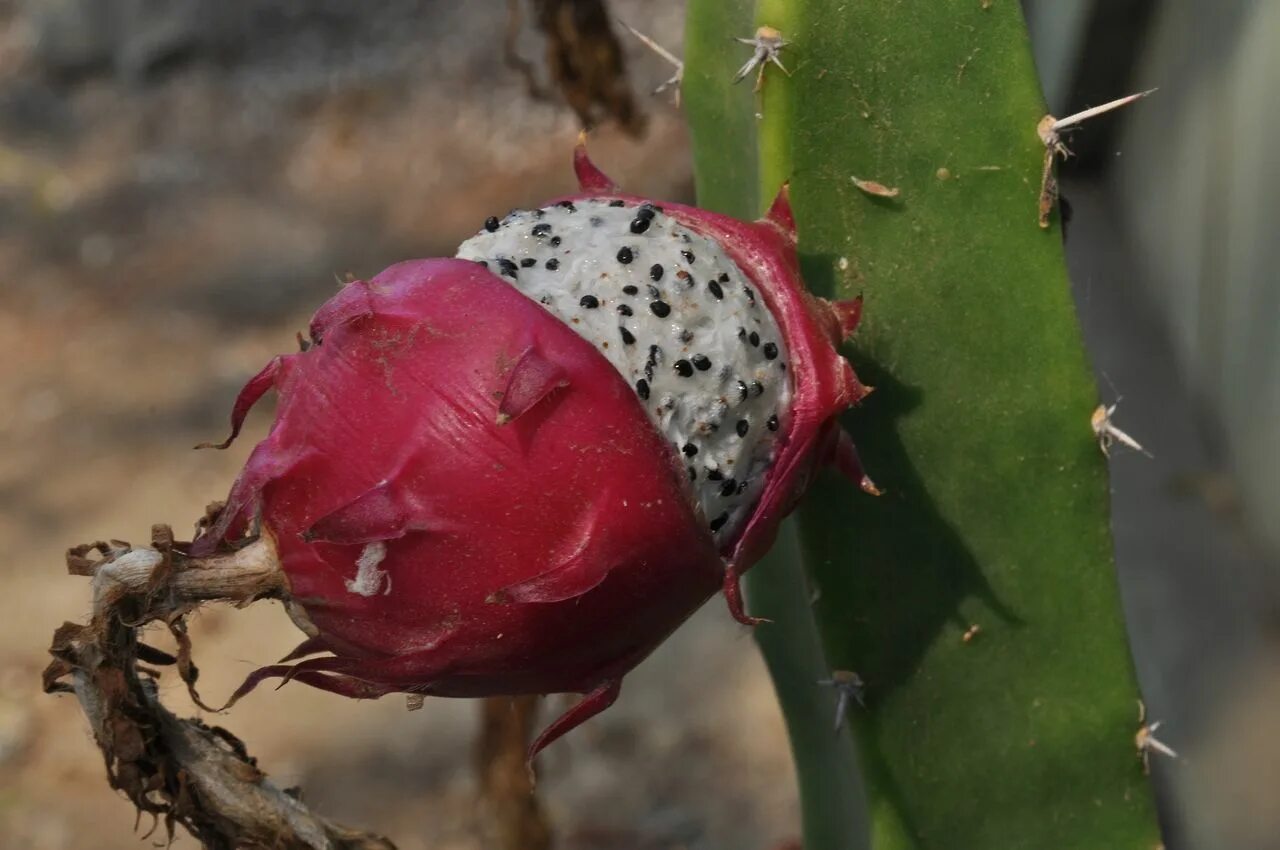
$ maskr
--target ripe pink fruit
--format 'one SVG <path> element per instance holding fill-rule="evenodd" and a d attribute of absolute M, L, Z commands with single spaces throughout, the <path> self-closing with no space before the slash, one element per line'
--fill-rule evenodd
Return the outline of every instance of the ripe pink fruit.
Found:
<path fill-rule="evenodd" d="M 717 540 L 689 481 L 696 471 L 668 441 L 631 382 L 578 330 L 477 262 L 446 258 L 399 263 L 368 281 L 352 282 L 315 314 L 308 350 L 276 358 L 242 390 L 232 413 L 233 439 L 251 406 L 271 387 L 280 396 L 275 422 L 242 471 L 218 520 L 193 546 L 196 555 L 242 537 L 255 519 L 276 547 L 308 639 L 282 663 L 255 672 L 234 698 L 268 677 L 284 676 L 344 695 L 367 698 L 397 692 L 452 696 L 569 692 L 588 694 L 540 735 L 529 755 L 615 701 L 622 678 L 721 586 L 735 618 L 747 623 L 737 584 L 740 575 L 764 554 L 820 464 L 834 464 L 868 490 L 850 440 L 834 418 L 867 393 L 834 346 L 857 324 L 859 302 L 827 302 L 806 292 L 798 276 L 793 222 L 784 192 L 765 219 L 751 224 L 679 204 L 658 207 L 678 225 L 713 241 L 754 287 L 781 333 L 789 361 L 777 373 L 789 383 L 789 407 L 770 421 L 772 454 L 754 505 L 740 506 L 741 520 Z M 645 201 L 619 192 L 578 146 L 574 163 L 583 193 L 560 204 L 607 202 L 630 209 Z"/>

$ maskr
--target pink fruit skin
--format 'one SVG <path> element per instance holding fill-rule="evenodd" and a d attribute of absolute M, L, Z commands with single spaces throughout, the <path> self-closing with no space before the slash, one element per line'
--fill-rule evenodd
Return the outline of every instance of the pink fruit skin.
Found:
<path fill-rule="evenodd" d="M 870 489 L 836 416 L 867 393 L 834 347 L 857 321 L 858 302 L 829 303 L 804 292 L 796 265 L 794 228 L 784 194 L 764 221 L 747 223 L 679 204 L 662 204 L 667 215 L 720 242 L 754 283 L 786 336 L 794 402 L 780 429 L 779 453 L 758 506 L 738 534 L 718 552 L 675 451 L 652 425 L 633 390 L 607 360 L 572 329 L 478 264 L 452 259 L 409 261 L 346 287 L 313 318 L 309 351 L 278 357 L 243 389 L 232 413 L 233 439 L 253 403 L 272 387 L 280 397 L 275 423 L 238 478 L 217 524 L 192 545 L 197 555 L 241 534 L 256 515 L 275 541 L 293 596 L 319 633 L 283 661 L 323 652 L 323 656 L 257 670 L 232 700 L 268 677 L 282 676 L 357 698 L 400 691 L 446 696 L 580 692 L 588 697 L 542 732 L 529 756 L 614 701 L 623 676 L 722 586 L 735 616 L 746 623 L 737 578 L 766 551 L 819 465 L 830 462 Z M 585 196 L 644 200 L 619 193 L 578 147 L 574 164 Z M 352 585 L 361 558 L 373 564 L 362 585 Z"/>

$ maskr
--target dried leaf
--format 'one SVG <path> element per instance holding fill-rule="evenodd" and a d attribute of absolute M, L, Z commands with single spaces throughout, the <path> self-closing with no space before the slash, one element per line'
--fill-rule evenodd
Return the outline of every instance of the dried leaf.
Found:
<path fill-rule="evenodd" d="M 870 180 L 863 180 L 855 176 L 851 176 L 852 183 L 860 190 L 870 195 L 886 198 L 895 198 L 899 196 L 900 192 L 899 188 L 895 187 L 888 187 L 881 183 Z"/>

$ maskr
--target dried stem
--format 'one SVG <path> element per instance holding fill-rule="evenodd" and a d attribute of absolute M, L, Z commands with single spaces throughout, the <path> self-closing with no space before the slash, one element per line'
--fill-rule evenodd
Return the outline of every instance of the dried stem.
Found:
<path fill-rule="evenodd" d="M 140 811 L 150 813 L 171 835 L 179 823 L 207 848 L 271 847 L 292 850 L 384 850 L 395 847 L 385 838 L 341 827 L 311 812 L 292 791 L 272 784 L 233 734 L 195 719 L 179 719 L 160 704 L 150 666 L 174 664 L 195 698 L 196 668 L 191 664 L 183 617 L 199 605 L 214 600 L 243 604 L 262 598 L 284 598 L 287 586 L 269 536 L 203 559 L 186 556 L 166 525 L 154 528 L 152 546 L 135 548 L 119 541 L 101 542 L 69 550 L 68 567 L 73 574 L 93 576 L 94 610 L 89 624 L 66 623 L 55 632 L 51 649 L 54 659 L 44 673 L 44 689 L 52 693 L 74 693 L 84 710 L 105 760 L 111 786 L 125 793 Z M 155 621 L 165 622 L 179 642 L 176 657 L 139 642 L 138 628 Z"/>
<path fill-rule="evenodd" d="M 612 28 L 604 0 L 532 0 L 536 25 L 547 38 L 547 64 L 552 79 L 585 128 L 592 128 L 605 119 L 614 119 L 628 135 L 637 136 L 643 132 L 646 120 L 636 106 L 626 77 L 624 53 Z"/>
<path fill-rule="evenodd" d="M 485 821 L 492 826 L 494 846 L 502 850 L 547 850 L 551 845 L 550 826 L 534 792 L 534 778 L 528 765 L 527 751 L 535 729 L 539 696 L 488 697 L 481 703 L 482 725 L 476 756 L 483 806 L 487 809 Z"/>

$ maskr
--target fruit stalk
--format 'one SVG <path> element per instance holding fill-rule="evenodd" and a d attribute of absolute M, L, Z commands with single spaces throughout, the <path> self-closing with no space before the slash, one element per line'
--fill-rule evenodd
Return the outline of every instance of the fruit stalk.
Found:
<path fill-rule="evenodd" d="M 535 778 L 526 760 L 527 750 L 537 730 L 540 697 L 527 695 L 518 697 L 487 697 L 480 702 L 480 732 L 476 746 L 475 759 L 485 833 L 497 850 L 548 850 L 553 844 L 551 826 L 535 792 Z"/>
<path fill-rule="evenodd" d="M 50 651 L 54 659 L 43 674 L 45 692 L 74 694 L 84 712 L 105 760 L 110 784 L 164 826 L 172 840 L 175 825 L 183 825 L 204 847 L 270 847 L 291 850 L 394 850 L 385 838 L 345 827 L 314 814 L 294 796 L 270 781 L 230 732 L 172 714 L 158 700 L 155 667 L 174 666 L 199 704 L 184 617 L 201 604 L 217 600 L 242 605 L 259 598 L 282 597 L 286 586 L 269 537 L 236 550 L 223 549 L 203 558 L 189 558 L 176 546 L 167 527 L 156 526 L 151 547 L 133 547 L 118 541 L 80 546 L 68 552 L 68 569 L 74 574 L 93 577 L 93 614 L 87 624 L 66 623 L 55 632 Z M 174 656 L 140 642 L 139 631 L 154 621 L 166 624 L 179 644 Z"/>

